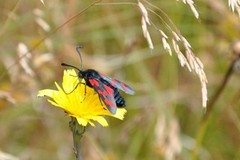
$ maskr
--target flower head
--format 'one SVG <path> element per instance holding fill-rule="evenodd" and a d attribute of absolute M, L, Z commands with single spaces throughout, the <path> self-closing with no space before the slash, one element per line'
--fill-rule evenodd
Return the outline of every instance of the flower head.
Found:
<path fill-rule="evenodd" d="M 87 86 L 83 78 L 80 82 L 76 73 L 73 69 L 69 69 L 64 71 L 62 86 L 61 88 L 55 81 L 55 83 L 57 90 L 46 89 L 38 91 L 38 96 L 46 96 L 51 98 L 47 100 L 53 105 L 61 108 L 70 116 L 76 118 L 80 125 L 85 126 L 89 123 L 90 125 L 95 126 L 92 121 L 96 121 L 103 126 L 108 126 L 108 122 L 106 120 L 103 116 L 111 116 L 122 120 L 126 111 L 124 108 L 117 108 L 116 114 L 112 115 L 108 110 L 104 104 L 100 100 L 98 94 L 94 90 L 94 89 Z"/>

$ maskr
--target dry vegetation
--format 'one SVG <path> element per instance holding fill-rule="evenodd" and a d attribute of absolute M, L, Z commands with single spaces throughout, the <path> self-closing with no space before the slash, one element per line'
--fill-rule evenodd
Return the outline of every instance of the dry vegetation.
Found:
<path fill-rule="evenodd" d="M 220 85 L 230 64 L 236 57 L 229 48 L 234 41 L 240 36 L 239 32 L 240 20 L 239 16 L 231 11 L 239 13 L 239 1 L 234 0 L 224 1 L 219 0 L 197 1 L 187 0 L 177 1 L 173 0 L 163 1 L 158 0 L 150 1 L 117 1 L 113 2 L 103 1 L 91 6 L 94 1 L 42 1 L 38 0 L 30 1 L 14 0 L 10 1 L 0 1 L 0 63 L 0 159 L 13 160 L 18 159 L 25 160 L 60 159 L 58 160 L 74 159 L 72 136 L 68 126 L 69 118 L 60 110 L 49 105 L 45 100 L 36 98 L 38 90 L 45 88 L 54 88 L 54 81 L 61 82 L 63 71 L 62 62 L 67 62 L 76 66 L 81 66 L 75 50 L 76 45 L 81 44 L 85 46 L 82 50 L 84 69 L 92 68 L 130 84 L 137 91 L 134 96 L 125 95 L 127 102 L 127 117 L 122 121 L 108 118 L 110 127 L 106 128 L 100 126 L 88 128 L 82 139 L 83 158 L 94 160 L 115 160 L 122 159 L 127 160 L 184 159 L 216 159 L 220 160 L 240 158 L 240 126 L 239 75 L 234 73 L 231 77 L 211 109 L 210 116 L 203 123 L 202 119 L 207 98 L 207 88 L 210 101 Z"/>

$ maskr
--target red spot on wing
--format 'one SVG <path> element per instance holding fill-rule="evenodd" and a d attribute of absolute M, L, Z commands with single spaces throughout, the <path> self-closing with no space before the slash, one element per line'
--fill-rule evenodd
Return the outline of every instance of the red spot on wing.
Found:
<path fill-rule="evenodd" d="M 115 104 L 111 101 L 108 99 L 104 99 L 105 104 L 109 107 L 112 108 L 116 107 L 115 106 Z"/>
<path fill-rule="evenodd" d="M 89 79 L 89 83 L 90 82 L 92 86 L 98 86 L 99 88 L 99 82 L 93 79 Z"/>
<path fill-rule="evenodd" d="M 120 83 L 116 80 L 113 80 L 112 83 L 115 87 L 116 86 Z"/>
<path fill-rule="evenodd" d="M 109 94 L 107 91 L 103 91 L 99 89 L 97 92 L 99 93 L 97 94 L 105 95 L 105 96 Z"/>
<path fill-rule="evenodd" d="M 113 95 L 113 89 L 110 87 L 106 85 L 104 85 L 104 87 L 109 94 Z"/>
<path fill-rule="evenodd" d="M 124 83 L 121 83 L 121 87 L 122 86 L 124 91 L 127 92 L 128 90 L 128 89 Z"/>

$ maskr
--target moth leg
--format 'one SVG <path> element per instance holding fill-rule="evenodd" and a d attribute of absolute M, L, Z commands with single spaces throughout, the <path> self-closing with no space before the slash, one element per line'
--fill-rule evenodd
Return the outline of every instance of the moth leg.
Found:
<path fill-rule="evenodd" d="M 70 76 L 77 77 L 79 76 L 73 75 L 70 74 Z"/>
<path fill-rule="evenodd" d="M 85 88 L 84 93 L 85 91 L 85 97 L 86 95 L 86 86 L 87 84 L 85 82 Z"/>
<path fill-rule="evenodd" d="M 103 104 L 103 102 L 99 95 L 98 95 L 100 103 L 101 103 L 101 106 L 105 106 Z M 104 110 L 108 110 L 104 107 L 103 108 Z"/>
<path fill-rule="evenodd" d="M 79 83 L 74 87 L 74 89 L 73 90 L 68 93 L 64 91 L 66 90 L 63 89 L 64 93 L 68 95 L 70 94 L 78 87 Z"/>
<path fill-rule="evenodd" d="M 103 104 L 102 99 L 101 99 L 99 94 L 98 93 L 98 97 L 101 104 L 103 107 Z"/>
<path fill-rule="evenodd" d="M 81 83 L 84 84 L 84 97 L 82 101 L 84 101 L 86 97 L 86 83 Z"/>
<path fill-rule="evenodd" d="M 66 90 L 63 89 L 63 92 L 68 95 L 72 93 L 78 86 L 80 84 L 86 84 L 84 83 L 81 82 L 77 83 L 73 90 L 68 93 L 64 91 Z M 85 88 L 85 96 L 86 94 L 86 86 Z"/>

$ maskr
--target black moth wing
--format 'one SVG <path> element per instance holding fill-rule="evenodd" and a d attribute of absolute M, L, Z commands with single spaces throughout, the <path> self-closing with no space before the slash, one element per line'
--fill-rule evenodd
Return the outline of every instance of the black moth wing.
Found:
<path fill-rule="evenodd" d="M 101 73 L 101 78 L 102 78 L 108 82 L 114 87 L 123 91 L 128 94 L 133 95 L 135 93 L 131 87 L 124 83 L 120 81 L 106 76 L 102 74 Z"/>
<path fill-rule="evenodd" d="M 119 89 L 113 86 L 107 81 L 105 80 L 101 77 L 100 81 L 104 83 L 106 85 L 112 88 L 113 89 L 114 97 L 116 105 L 116 106 L 121 108 L 126 106 L 126 104 L 125 100 L 122 96 L 118 90 Z"/>
<path fill-rule="evenodd" d="M 101 82 L 99 79 L 95 78 L 89 78 L 88 80 L 91 85 L 98 94 L 108 109 L 112 114 L 115 114 L 117 109 L 114 97 L 114 90 L 110 87 Z"/>
<path fill-rule="evenodd" d="M 114 97 L 117 107 L 121 108 L 126 106 L 126 104 L 125 100 L 119 92 L 117 88 L 113 88 L 114 90 Z"/>

